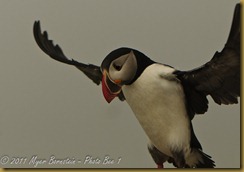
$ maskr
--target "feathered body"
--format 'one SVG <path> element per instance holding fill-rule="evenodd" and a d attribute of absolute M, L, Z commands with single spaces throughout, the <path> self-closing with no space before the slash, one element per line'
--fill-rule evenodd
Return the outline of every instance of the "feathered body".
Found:
<path fill-rule="evenodd" d="M 131 48 L 120 48 L 113 51 L 107 55 L 100 66 L 83 64 L 72 59 L 66 57 L 61 49 L 58 45 L 53 45 L 52 41 L 48 39 L 47 32 L 41 33 L 40 22 L 35 22 L 34 27 L 34 36 L 38 45 L 47 55 L 56 60 L 76 67 L 98 85 L 102 82 L 102 89 L 105 99 L 109 103 L 116 97 L 123 101 L 124 99 L 128 103 L 151 142 L 148 146 L 149 151 L 158 167 L 162 167 L 165 161 L 172 163 L 177 167 L 188 168 L 212 168 L 216 165 L 209 155 L 203 153 L 201 145 L 195 135 L 192 124 L 192 120 L 196 114 L 204 114 L 208 109 L 208 101 L 207 96 L 210 95 L 217 104 L 231 104 L 238 103 L 238 98 L 240 95 L 240 17 L 241 5 L 237 4 L 235 10 L 232 24 L 229 36 L 225 45 L 221 52 L 216 52 L 212 59 L 208 62 L 200 67 L 189 71 L 180 71 L 170 66 L 155 62 L 141 52 Z"/>

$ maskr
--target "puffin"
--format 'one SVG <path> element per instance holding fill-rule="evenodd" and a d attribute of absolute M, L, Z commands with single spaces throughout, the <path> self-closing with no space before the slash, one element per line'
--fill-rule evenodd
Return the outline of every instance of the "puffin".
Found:
<path fill-rule="evenodd" d="M 89 64 L 84 64 L 66 56 L 58 44 L 54 45 L 52 40 L 48 38 L 47 31 L 41 32 L 40 21 L 35 21 L 33 29 L 34 37 L 37 44 L 41 50 L 53 59 L 66 64 L 74 66 L 81 71 L 97 85 L 101 83 L 103 96 L 108 103 L 112 101 L 117 97 L 122 101 L 126 101 L 130 107 L 149 139 L 148 150 L 152 157 L 158 168 L 164 168 L 164 162 L 172 163 L 176 168 L 215 168 L 215 163 L 209 155 L 203 152 L 202 147 L 195 134 L 193 128 L 192 121 L 196 114 L 204 114 L 208 109 L 208 98 L 211 97 L 215 103 L 222 105 L 237 104 L 240 95 L 240 17 L 241 3 L 236 5 L 232 22 L 228 38 L 221 52 L 217 51 L 209 61 L 201 66 L 187 71 L 178 70 L 171 66 L 162 63 L 156 62 L 143 53 L 133 48 L 124 47 L 114 50 L 105 57 L 100 66 Z"/>

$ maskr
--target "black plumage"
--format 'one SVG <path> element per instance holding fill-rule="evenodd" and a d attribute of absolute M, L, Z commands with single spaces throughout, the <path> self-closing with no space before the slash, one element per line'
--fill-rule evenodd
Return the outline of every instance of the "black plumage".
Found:
<path fill-rule="evenodd" d="M 221 52 L 216 52 L 211 60 L 202 66 L 198 68 L 188 71 L 176 71 L 175 73 L 181 81 L 184 88 L 185 93 L 187 101 L 187 105 L 190 117 L 193 118 L 195 114 L 203 114 L 207 111 L 208 107 L 208 101 L 206 96 L 210 95 L 217 104 L 231 104 L 238 103 L 238 99 L 237 99 L 240 95 L 240 32 L 241 28 L 240 23 L 240 16 L 241 4 L 236 4 L 235 10 L 231 28 L 229 36 L 225 45 Z"/>
<path fill-rule="evenodd" d="M 52 58 L 60 62 L 75 66 L 76 67 L 80 70 L 95 83 L 98 85 L 99 85 L 102 79 L 102 74 L 100 68 L 100 67 L 90 64 L 86 64 L 78 62 L 72 59 L 67 58 L 64 54 L 62 50 L 59 46 L 60 45 L 53 45 L 53 41 L 48 39 L 48 35 L 46 31 L 45 30 L 42 34 L 41 32 L 40 23 L 39 21 L 35 21 L 33 29 L 34 37 L 39 47 L 48 55 Z"/>

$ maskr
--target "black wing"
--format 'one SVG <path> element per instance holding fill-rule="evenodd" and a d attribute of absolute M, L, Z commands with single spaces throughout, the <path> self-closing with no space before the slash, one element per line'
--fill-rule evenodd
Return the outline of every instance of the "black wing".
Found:
<path fill-rule="evenodd" d="M 185 92 L 187 96 L 188 109 L 191 114 L 192 119 L 195 114 L 202 114 L 206 112 L 208 108 L 208 101 L 206 97 L 209 94 L 217 104 L 231 104 L 238 103 L 238 98 L 240 95 L 240 32 L 241 28 L 240 23 L 240 17 L 241 5 L 237 3 L 235 10 L 231 28 L 229 36 L 225 45 L 221 52 L 216 52 L 212 59 L 209 62 L 198 68 L 190 71 L 180 72 L 176 73 L 182 82 Z"/>
<path fill-rule="evenodd" d="M 77 68 L 80 70 L 89 78 L 95 83 L 98 85 L 99 85 L 102 80 L 102 73 L 99 66 L 98 66 L 91 64 L 84 64 L 76 61 L 72 59 L 67 58 L 64 54 L 62 50 L 59 46 L 60 45 L 54 45 L 52 40 L 50 40 L 49 41 L 47 32 L 45 30 L 43 33 L 41 32 L 40 23 L 39 21 L 35 21 L 33 29 L 34 37 L 36 42 L 41 49 L 48 55 L 53 59 L 58 61 L 64 63 L 75 66 Z M 125 100 L 123 93 L 121 92 L 118 96 L 120 100 Z"/>
<path fill-rule="evenodd" d="M 60 45 L 53 45 L 53 41 L 48 39 L 48 35 L 46 31 L 45 30 L 42 34 L 41 32 L 40 23 L 41 22 L 37 21 L 34 24 L 33 33 L 34 31 L 34 37 L 39 47 L 48 55 L 52 58 L 63 63 L 70 64 L 68 65 L 73 65 L 83 72 L 85 75 L 89 77 L 92 81 L 98 85 L 99 85 L 102 79 L 102 74 L 100 70 L 100 67 L 90 64 L 87 65 L 87 64 L 80 63 L 72 59 L 67 58 L 64 54 L 62 50 L 59 46 Z"/>

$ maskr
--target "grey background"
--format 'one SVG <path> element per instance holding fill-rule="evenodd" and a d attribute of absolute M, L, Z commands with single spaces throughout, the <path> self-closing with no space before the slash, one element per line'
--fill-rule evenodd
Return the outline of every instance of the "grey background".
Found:
<path fill-rule="evenodd" d="M 235 4 L 239 0 L 186 0 L 182 1 L 170 0 L 115 0 L 48 0 L 10 0 L 6 1 L 0 0 L 0 54 L 1 58 L 0 69 L 1 86 L 0 97 L 0 158 L 5 155 L 9 156 L 10 160 L 14 157 L 25 157 L 29 160 L 34 155 L 47 160 L 53 155 L 60 159 L 68 158 L 75 158 L 83 161 L 87 155 L 102 159 L 107 155 L 116 160 L 120 157 L 122 158 L 120 164 L 112 165 L 84 165 L 83 163 L 74 165 L 55 166 L 41 165 L 37 167 L 56 167 L 121 168 L 152 168 L 156 167 L 147 150 L 147 138 L 126 102 L 115 101 L 108 105 L 102 95 L 101 87 L 94 84 L 74 67 L 62 64 L 49 58 L 39 49 L 34 41 L 32 33 L 32 27 L 35 20 L 41 20 L 42 29 L 48 31 L 50 37 L 63 48 L 66 55 L 79 61 L 100 65 L 103 59 L 110 51 L 123 46 L 131 47 L 140 50 L 156 61 L 172 65 L 178 69 L 187 70 L 200 66 L 209 60 L 217 50 L 221 50 L 227 38 L 231 24 Z M 195 117 L 193 122 L 196 134 L 202 144 L 204 151 L 212 156 L 218 168 L 240 168 L 240 105 L 226 106 L 219 106 L 210 99 L 210 107 L 207 114 Z M 4 167 L 33 167 L 30 165 L 12 165 L 8 164 Z"/>

